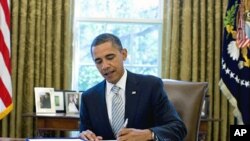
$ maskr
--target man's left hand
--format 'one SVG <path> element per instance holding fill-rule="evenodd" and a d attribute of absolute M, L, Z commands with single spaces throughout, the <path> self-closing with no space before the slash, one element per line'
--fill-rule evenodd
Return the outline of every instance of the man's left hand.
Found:
<path fill-rule="evenodd" d="M 148 129 L 143 129 L 143 130 L 131 128 L 122 128 L 119 132 L 118 134 L 117 141 L 144 141 L 153 140 L 152 137 L 152 132 Z"/>

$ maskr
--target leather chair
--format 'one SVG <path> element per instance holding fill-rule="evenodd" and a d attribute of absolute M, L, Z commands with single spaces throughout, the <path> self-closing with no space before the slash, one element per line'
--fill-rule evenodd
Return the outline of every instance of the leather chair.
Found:
<path fill-rule="evenodd" d="M 168 97 L 175 107 L 180 116 L 185 124 L 187 128 L 187 135 L 184 140 L 187 141 L 198 141 L 199 129 L 200 121 L 202 106 L 204 99 L 205 95 L 207 94 L 208 88 L 208 83 L 206 82 L 191 82 L 176 80 L 167 79 L 163 79 L 164 87 L 167 93 Z"/>

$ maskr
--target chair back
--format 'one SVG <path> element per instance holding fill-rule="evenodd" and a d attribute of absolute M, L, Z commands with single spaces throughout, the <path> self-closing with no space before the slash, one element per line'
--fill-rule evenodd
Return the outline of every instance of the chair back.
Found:
<path fill-rule="evenodd" d="M 179 115 L 185 124 L 187 128 L 187 135 L 184 140 L 187 141 L 198 141 L 199 129 L 200 121 L 202 106 L 204 99 L 205 95 L 207 94 L 208 88 L 208 83 L 206 82 L 192 82 L 176 80 L 167 79 L 163 79 L 164 87 L 167 93 L 168 97 L 175 107 Z"/>

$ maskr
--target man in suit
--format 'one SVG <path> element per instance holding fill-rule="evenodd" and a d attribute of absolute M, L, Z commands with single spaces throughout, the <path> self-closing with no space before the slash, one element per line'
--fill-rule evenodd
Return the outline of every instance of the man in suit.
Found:
<path fill-rule="evenodd" d="M 154 76 L 136 74 L 126 70 L 123 63 L 127 56 L 127 50 L 123 48 L 119 38 L 112 34 L 104 33 L 95 38 L 91 45 L 91 54 L 97 68 L 105 80 L 86 91 L 81 97 L 80 126 L 80 138 L 87 140 L 111 140 L 115 139 L 119 141 L 127 140 L 142 141 L 151 140 L 174 141 L 181 141 L 186 135 L 186 128 L 166 94 L 163 87 L 163 83 L 161 79 Z M 120 96 L 121 102 L 115 107 L 113 107 L 117 102 L 112 103 L 115 96 Z M 118 86 L 118 92 L 113 91 L 113 86 Z M 121 110 L 114 112 L 113 110 L 120 106 Z M 123 117 L 117 120 L 117 113 Z M 119 121 L 118 132 L 116 125 Z M 120 122 L 125 124 L 121 126 Z"/>

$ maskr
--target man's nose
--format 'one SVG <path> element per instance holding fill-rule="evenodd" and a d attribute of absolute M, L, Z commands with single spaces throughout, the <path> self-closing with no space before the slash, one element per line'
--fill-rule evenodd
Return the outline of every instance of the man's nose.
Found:
<path fill-rule="evenodd" d="M 103 61 L 102 66 L 102 70 L 104 70 L 108 69 L 110 65 L 109 62 L 110 61 Z"/>

